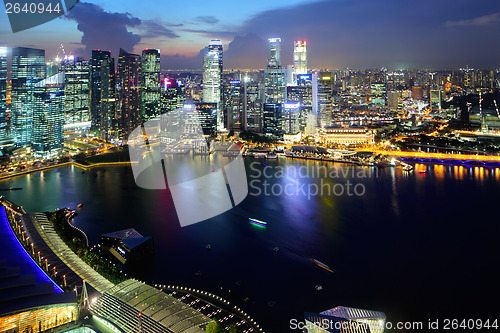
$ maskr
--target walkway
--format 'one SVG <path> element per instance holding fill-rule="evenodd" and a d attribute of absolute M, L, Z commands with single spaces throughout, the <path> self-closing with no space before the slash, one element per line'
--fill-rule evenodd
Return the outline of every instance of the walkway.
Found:
<path fill-rule="evenodd" d="M 115 285 L 102 276 L 76 255 L 64 242 L 58 235 L 54 228 L 48 220 L 45 214 L 41 213 L 33 213 L 35 214 L 23 215 L 23 222 L 32 223 L 36 230 L 36 231 L 50 248 L 55 255 L 69 268 L 88 283 L 92 287 L 100 293 L 102 293 Z"/>

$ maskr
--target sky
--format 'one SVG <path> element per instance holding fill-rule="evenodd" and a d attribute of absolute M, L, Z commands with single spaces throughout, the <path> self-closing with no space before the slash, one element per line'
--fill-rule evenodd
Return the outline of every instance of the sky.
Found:
<path fill-rule="evenodd" d="M 307 40 L 309 67 L 334 69 L 351 68 L 419 68 L 450 69 L 468 66 L 474 68 L 500 68 L 500 0 L 254 0 L 250 1 L 220 0 L 195 0 L 183 1 L 161 0 L 84 0 L 62 17 L 28 30 L 12 33 L 5 11 L 0 11 L 0 45 L 33 47 L 46 49 L 47 58 L 54 58 L 63 45 L 65 52 L 89 58 L 91 49 L 112 50 L 112 56 L 117 56 L 119 48 L 138 54 L 145 48 L 161 49 L 163 69 L 201 69 L 203 56 L 210 39 L 220 39 L 224 45 L 224 68 L 264 68 L 267 60 L 267 38 L 276 37 L 282 38 L 282 65 L 292 63 L 293 45 L 294 40 Z"/>

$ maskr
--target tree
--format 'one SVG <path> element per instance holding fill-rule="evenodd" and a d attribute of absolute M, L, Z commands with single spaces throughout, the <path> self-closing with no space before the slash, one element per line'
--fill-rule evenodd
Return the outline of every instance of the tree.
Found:
<path fill-rule="evenodd" d="M 207 333 L 224 333 L 224 328 L 221 323 L 217 321 L 213 321 L 207 325 L 206 330 Z"/>

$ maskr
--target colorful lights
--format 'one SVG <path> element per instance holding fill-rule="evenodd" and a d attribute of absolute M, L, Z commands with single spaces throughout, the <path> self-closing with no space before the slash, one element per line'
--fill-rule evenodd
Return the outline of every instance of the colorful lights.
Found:
<path fill-rule="evenodd" d="M 315 259 L 310 259 L 310 261 L 317 265 L 317 266 L 322 268 L 332 273 L 333 273 L 333 270 L 327 265 Z"/>
<path fill-rule="evenodd" d="M 264 227 L 268 226 L 267 225 L 267 222 L 261 221 L 256 219 L 250 218 L 249 217 L 249 222 L 257 226 Z"/>

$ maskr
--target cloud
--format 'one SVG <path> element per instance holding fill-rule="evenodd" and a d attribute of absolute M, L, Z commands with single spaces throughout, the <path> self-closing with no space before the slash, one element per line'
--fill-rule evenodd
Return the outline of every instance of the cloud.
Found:
<path fill-rule="evenodd" d="M 82 49 L 75 50 L 76 53 L 85 57 L 89 57 L 93 49 L 99 49 L 112 50 L 112 57 L 117 57 L 120 48 L 127 50 L 132 52 L 136 46 L 140 43 L 142 38 L 154 38 L 158 37 L 175 38 L 179 37 L 174 30 L 166 27 L 177 27 L 182 25 L 167 24 L 157 20 L 142 20 L 128 13 L 109 12 L 97 5 L 85 2 L 81 2 L 66 14 L 65 19 L 72 20 L 78 23 L 77 29 L 83 33 L 81 42 L 85 47 Z M 128 30 L 133 28 L 138 34 Z"/>
<path fill-rule="evenodd" d="M 496 25 L 500 23 L 500 13 L 492 13 L 494 14 L 486 15 L 470 19 L 466 19 L 454 21 L 446 21 L 445 24 L 446 27 L 477 27 L 492 26 Z"/>
<path fill-rule="evenodd" d="M 70 11 L 64 18 L 78 22 L 77 29 L 83 33 L 81 44 L 85 45 L 85 49 L 80 51 L 85 53 L 84 56 L 88 57 L 93 49 L 110 49 L 116 57 L 120 48 L 131 50 L 140 42 L 141 38 L 140 36 L 129 31 L 128 28 L 140 26 L 141 22 L 139 18 L 135 17 L 128 13 L 107 12 L 102 7 L 89 3 L 81 2 Z"/>
<path fill-rule="evenodd" d="M 143 21 L 141 26 L 139 26 L 139 29 L 143 30 L 145 33 L 140 35 L 144 38 L 166 37 L 169 38 L 177 38 L 179 37 L 174 30 L 167 28 L 168 25 L 158 22 L 154 20 L 146 20 L 148 21 Z M 176 26 L 183 26 L 181 25 L 173 25 Z"/>
<path fill-rule="evenodd" d="M 211 24 L 215 24 L 219 22 L 220 22 L 220 20 L 213 16 L 199 16 L 194 19 L 197 21 L 203 23 Z"/>
<path fill-rule="evenodd" d="M 224 54 L 224 68 L 243 68 L 254 69 L 263 68 L 266 66 L 267 58 L 267 41 L 255 34 L 249 34 L 242 36 L 236 36 L 229 44 L 227 50 Z"/>
<path fill-rule="evenodd" d="M 184 69 L 201 69 L 203 66 L 203 59 L 206 53 L 208 53 L 208 46 L 200 50 L 200 52 L 195 56 L 187 56 L 182 54 L 168 55 L 161 55 L 161 65 L 162 69 L 173 69 L 177 70 Z"/>

